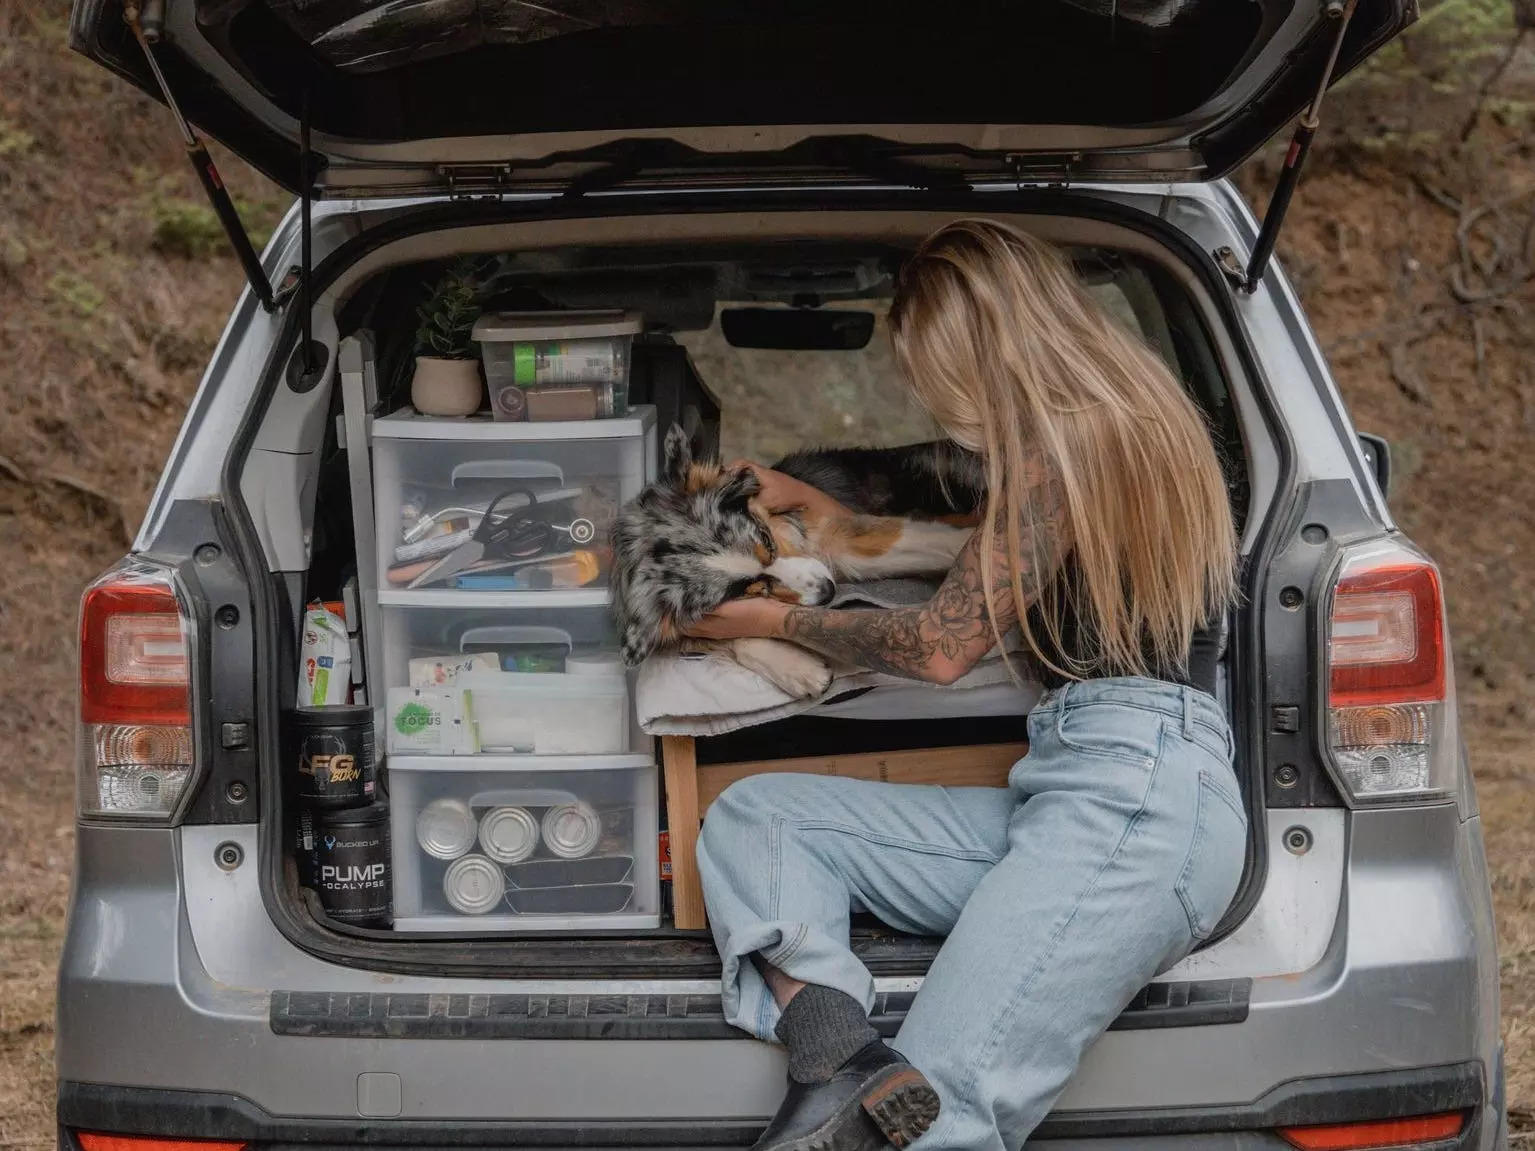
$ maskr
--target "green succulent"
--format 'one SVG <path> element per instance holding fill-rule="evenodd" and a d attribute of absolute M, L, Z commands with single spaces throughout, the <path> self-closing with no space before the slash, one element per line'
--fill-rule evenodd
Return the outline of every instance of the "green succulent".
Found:
<path fill-rule="evenodd" d="M 480 283 L 475 260 L 465 257 L 454 261 L 435 285 L 430 287 L 425 300 L 417 309 L 419 323 L 416 334 L 416 351 L 418 355 L 454 359 L 473 359 L 479 354 L 471 333 L 481 311 Z"/>

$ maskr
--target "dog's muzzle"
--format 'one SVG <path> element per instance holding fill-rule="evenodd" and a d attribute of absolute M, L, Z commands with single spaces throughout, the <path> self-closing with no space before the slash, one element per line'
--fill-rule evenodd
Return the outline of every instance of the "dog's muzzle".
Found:
<path fill-rule="evenodd" d="M 779 558 L 765 569 L 765 574 L 771 577 L 784 588 L 794 593 L 800 604 L 808 606 L 820 606 L 830 602 L 836 591 L 835 582 L 828 568 L 814 557 L 800 556 Z"/>

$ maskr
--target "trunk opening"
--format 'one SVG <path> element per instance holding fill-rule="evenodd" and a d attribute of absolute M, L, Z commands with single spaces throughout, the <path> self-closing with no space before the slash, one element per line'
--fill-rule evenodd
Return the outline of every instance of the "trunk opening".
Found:
<path fill-rule="evenodd" d="M 701 443 L 719 443 L 726 459 L 741 455 L 770 461 L 804 443 L 906 443 L 932 435 L 924 421 L 906 407 L 879 330 L 862 350 L 800 351 L 733 347 L 722 331 L 719 313 L 728 307 L 805 308 L 883 313 L 904 246 L 854 237 L 841 242 L 803 241 L 571 245 L 514 252 L 494 248 L 495 306 L 523 310 L 618 308 L 643 312 L 648 330 L 634 343 L 634 403 L 652 402 L 668 417 L 690 415 Z M 646 926 L 482 934 L 449 924 L 446 930 L 386 931 L 349 925 L 328 917 L 290 852 L 272 894 L 315 929 L 327 952 L 367 966 L 507 975 L 524 971 L 582 977 L 651 974 L 711 974 L 718 963 L 706 935 L 675 930 L 665 883 Z M 1184 285 L 1156 260 L 1108 245 L 1075 244 L 1076 266 L 1108 309 L 1171 361 L 1207 414 L 1227 468 L 1239 528 L 1251 501 L 1235 405 L 1204 321 Z M 700 763 L 1014 741 L 1023 738 L 1025 716 L 960 713 L 895 723 L 809 715 L 698 742 Z M 351 285 L 330 319 L 342 340 L 361 332 L 373 333 L 373 378 L 380 414 L 394 412 L 409 399 L 412 319 L 424 285 L 439 277 L 447 261 L 430 259 L 392 265 Z M 357 447 L 338 386 L 330 397 L 312 498 L 312 545 L 303 578 L 281 584 L 294 622 L 310 600 L 334 600 L 358 565 L 348 453 Z M 454 605 L 370 604 L 365 592 L 360 599 L 368 690 L 392 688 L 378 651 L 419 639 L 420 624 L 384 624 L 369 615 L 414 620 L 457 613 Z M 855 947 L 877 975 L 924 972 L 939 942 L 903 936 L 873 921 L 855 923 Z M 571 607 L 518 606 L 516 627 L 551 626 L 596 644 L 605 607 L 601 601 Z M 285 795 L 283 845 L 295 842 L 295 804 Z M 299 656 L 292 638 L 284 639 L 291 661 L 278 682 L 296 683 Z M 1217 688 L 1230 693 L 1231 655 L 1223 649 Z M 648 755 L 652 743 L 636 733 L 624 753 Z M 631 828 L 634 858 L 649 843 Z M 653 786 L 657 810 L 665 811 L 658 778 Z M 421 960 L 399 960 L 404 945 Z"/>

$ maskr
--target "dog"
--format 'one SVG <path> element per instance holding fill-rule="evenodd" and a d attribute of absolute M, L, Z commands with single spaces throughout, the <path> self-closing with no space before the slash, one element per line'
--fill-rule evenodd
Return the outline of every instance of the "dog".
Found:
<path fill-rule="evenodd" d="M 902 448 L 812 450 L 793 453 L 773 467 L 821 489 L 855 512 L 849 517 L 822 517 L 804 510 L 772 515 L 759 503 L 760 482 L 750 469 L 726 470 L 718 461 L 694 461 L 688 435 L 674 425 L 665 438 L 661 476 L 620 512 L 613 534 L 615 612 L 624 662 L 634 667 L 659 648 L 683 646 L 685 631 L 725 601 L 745 596 L 769 596 L 789 603 L 816 606 L 830 602 L 838 580 L 940 575 L 948 570 L 973 530 L 986 492 L 977 458 L 947 443 L 918 444 Z M 832 674 L 820 656 L 781 640 L 749 639 L 722 642 L 686 639 L 687 651 L 724 650 L 796 699 L 822 694 Z"/>

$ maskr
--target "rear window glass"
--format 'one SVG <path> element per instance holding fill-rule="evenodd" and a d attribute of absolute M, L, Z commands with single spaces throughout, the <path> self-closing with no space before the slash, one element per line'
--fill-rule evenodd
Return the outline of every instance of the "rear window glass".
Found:
<path fill-rule="evenodd" d="M 939 438 L 942 431 L 911 400 L 894 361 L 886 321 L 889 299 L 849 302 L 841 306 L 875 313 L 874 333 L 865 347 L 854 350 L 816 351 L 733 347 L 726 339 L 718 315 L 707 330 L 676 332 L 676 341 L 688 348 L 700 376 L 718 398 L 722 412 L 722 452 L 726 459 L 750 458 L 769 463 L 798 448 L 890 445 Z M 1090 292 L 1113 318 L 1161 355 L 1189 383 L 1190 369 L 1181 364 L 1166 312 L 1148 274 L 1138 266 L 1120 265 L 1110 269 L 1090 266 L 1083 272 Z M 744 305 L 721 303 L 719 309 Z"/>

